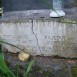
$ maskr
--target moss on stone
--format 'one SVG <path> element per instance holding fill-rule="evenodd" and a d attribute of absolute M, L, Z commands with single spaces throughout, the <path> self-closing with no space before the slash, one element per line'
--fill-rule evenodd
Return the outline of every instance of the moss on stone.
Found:
<path fill-rule="evenodd" d="M 36 65 L 32 68 L 32 69 L 30 73 L 30 77 L 37 77 L 35 76 L 39 77 L 43 76 L 42 75 L 41 71 L 42 73 L 42 68 L 40 66 Z"/>
<path fill-rule="evenodd" d="M 38 72 L 42 70 L 42 68 L 37 65 L 35 65 L 34 68 L 34 70 Z"/>
<path fill-rule="evenodd" d="M 45 71 L 43 71 L 43 73 L 44 77 L 48 77 L 52 76 L 52 72 L 49 70 Z"/>
<path fill-rule="evenodd" d="M 71 71 L 72 75 L 72 77 L 77 77 L 77 66 L 73 66 L 75 67 L 72 67 Z"/>

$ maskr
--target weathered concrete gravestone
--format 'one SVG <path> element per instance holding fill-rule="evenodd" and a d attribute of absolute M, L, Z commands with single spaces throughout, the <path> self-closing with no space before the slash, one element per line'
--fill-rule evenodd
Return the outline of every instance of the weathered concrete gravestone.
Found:
<path fill-rule="evenodd" d="M 23 20 L 19 18 L 20 19 L 13 19 L 14 15 L 10 18 L 12 19 L 8 19 L 0 21 L 0 35 L 1 39 L 3 39 L 5 41 L 15 45 L 19 47 L 32 55 L 38 55 L 51 56 L 56 55 L 66 57 L 70 57 L 72 58 L 77 57 L 77 35 L 76 37 L 77 33 L 77 24 L 70 24 L 62 23 L 58 22 L 53 19 L 47 18 L 49 19 L 40 18 L 37 16 L 35 17 L 38 17 L 34 19 L 35 15 L 34 16 L 31 20 L 31 18 L 29 19 L 30 18 L 23 19 Z M 4 11 L 14 11 L 19 10 L 34 9 L 42 9 L 44 7 L 42 6 L 39 7 L 38 5 L 41 5 L 38 2 L 41 0 L 37 0 L 35 1 L 36 0 L 31 0 L 31 3 L 30 0 L 26 1 L 28 0 L 6 0 L 8 1 L 3 0 L 4 6 Z M 15 52 L 15 53 L 19 51 L 19 50 L 13 47 L 6 45 L 5 46 L 9 51 L 14 52 Z M 33 1 L 38 4 L 33 5 L 32 1 L 33 3 Z M 32 11 L 27 11 L 26 14 L 28 14 Z M 44 13 L 44 12 L 48 12 L 46 10 L 43 12 L 42 16 Z M 34 11 L 35 13 L 36 11 L 37 10 L 35 10 Z M 23 5 L 23 6 L 20 5 L 24 4 Z M 31 4 L 32 6 L 32 7 L 30 6 Z M 37 12 L 39 12 L 39 10 L 37 11 Z"/>
<path fill-rule="evenodd" d="M 75 24 L 70 25 L 72 24 L 70 24 L 60 23 L 56 21 L 56 22 L 51 21 L 53 20 L 42 20 L 44 19 L 34 20 L 26 19 L 26 20 L 19 22 L 21 21 L 18 21 L 14 20 L 16 21 L 6 22 L 2 22 L 0 25 L 0 34 L 1 32 L 0 36 L 3 40 L 19 47 L 32 55 L 38 55 L 51 56 L 56 55 L 66 57 L 77 57 L 77 35 L 76 37 L 77 33 L 77 25 Z M 7 45 L 4 47 L 8 48 L 9 51 L 14 52 L 15 52 L 15 53 L 19 51 L 19 50 L 13 47 Z"/>

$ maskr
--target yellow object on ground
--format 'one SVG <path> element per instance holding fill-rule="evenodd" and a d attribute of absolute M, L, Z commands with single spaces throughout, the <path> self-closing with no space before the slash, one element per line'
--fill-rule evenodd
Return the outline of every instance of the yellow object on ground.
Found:
<path fill-rule="evenodd" d="M 19 53 L 18 58 L 22 61 L 28 61 L 30 55 L 24 52 L 20 52 L 22 53 Z"/>

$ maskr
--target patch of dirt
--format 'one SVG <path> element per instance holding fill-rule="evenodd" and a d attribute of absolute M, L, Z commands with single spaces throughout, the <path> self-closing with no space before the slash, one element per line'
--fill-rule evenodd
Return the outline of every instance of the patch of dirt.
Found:
<path fill-rule="evenodd" d="M 19 64 L 23 69 L 23 67 L 27 67 L 28 64 L 30 60 L 35 59 L 35 62 L 30 73 L 30 77 L 33 77 L 31 76 L 36 77 L 36 76 L 39 77 L 72 77 L 71 68 L 75 66 L 77 66 L 77 59 L 73 59 L 58 57 L 59 56 L 51 57 L 46 57 L 42 56 L 44 57 L 40 56 L 30 57 L 29 61 L 25 62 L 21 62 L 18 58 L 18 52 L 17 54 L 13 54 L 8 52 L 4 52 L 5 56 L 5 60 L 9 65 L 9 66 L 13 67 L 12 68 L 16 66 L 16 64 Z"/>

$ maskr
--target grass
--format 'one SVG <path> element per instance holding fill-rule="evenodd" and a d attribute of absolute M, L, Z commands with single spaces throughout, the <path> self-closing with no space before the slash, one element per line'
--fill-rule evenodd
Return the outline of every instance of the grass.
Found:
<path fill-rule="evenodd" d="M 0 48 L 0 77 L 20 77 L 19 74 L 20 69 L 19 71 L 20 67 L 21 66 L 17 65 L 16 70 L 16 74 L 11 70 L 10 69 L 7 65 L 4 59 L 4 55 L 2 51 L 1 52 L 1 47 Z M 34 60 L 31 60 L 28 65 L 27 70 L 24 71 L 24 77 L 29 77 L 29 73 L 31 69 L 34 62 Z M 0 39 L 0 44 L 3 45 L 1 44 L 6 44 L 17 48 L 21 50 L 21 51 L 25 51 L 24 50 L 14 45 L 1 40 Z"/>
<path fill-rule="evenodd" d="M 12 44 L 4 41 L 0 40 L 0 44 L 6 44 L 17 48 L 22 51 L 24 51 L 24 50 L 15 45 Z"/>
<path fill-rule="evenodd" d="M 19 74 L 20 69 L 19 71 L 20 67 L 18 64 L 16 70 L 16 74 L 11 70 L 10 69 L 6 64 L 4 59 L 4 55 L 3 52 L 0 52 L 0 77 L 20 77 Z M 27 70 L 24 71 L 24 77 L 29 77 L 29 73 L 31 69 L 34 62 L 34 60 L 33 60 L 29 62 Z"/>
<path fill-rule="evenodd" d="M 5 76 L 3 77 L 7 76 L 5 77 L 16 77 L 13 72 L 9 69 L 4 60 L 4 56 L 2 52 L 0 52 L 0 70 L 2 73 L 2 75 L 0 73 L 1 77 L 3 75 Z"/>
<path fill-rule="evenodd" d="M 71 71 L 72 75 L 72 77 L 77 77 L 77 65 L 76 67 L 72 67 Z"/>

